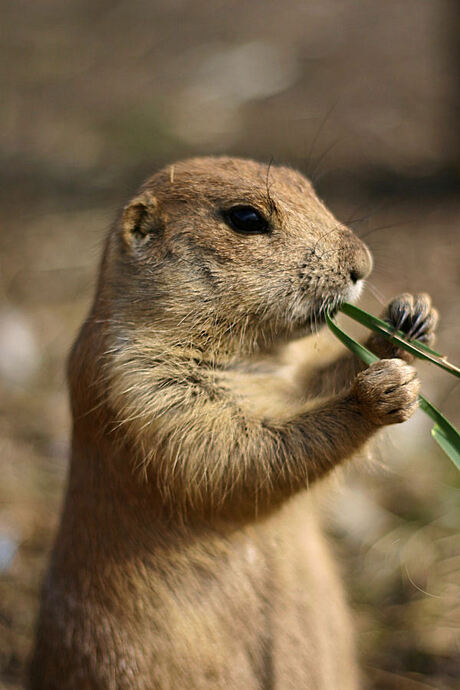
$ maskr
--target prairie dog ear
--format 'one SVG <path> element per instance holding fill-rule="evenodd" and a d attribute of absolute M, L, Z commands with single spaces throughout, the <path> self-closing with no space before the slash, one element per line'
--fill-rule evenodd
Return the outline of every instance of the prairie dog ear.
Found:
<path fill-rule="evenodd" d="M 161 231 L 162 225 L 158 206 L 158 202 L 155 196 L 149 191 L 145 191 L 130 201 L 123 211 L 121 221 L 122 237 L 125 245 L 129 247 L 134 247 L 145 243 L 153 235 Z"/>

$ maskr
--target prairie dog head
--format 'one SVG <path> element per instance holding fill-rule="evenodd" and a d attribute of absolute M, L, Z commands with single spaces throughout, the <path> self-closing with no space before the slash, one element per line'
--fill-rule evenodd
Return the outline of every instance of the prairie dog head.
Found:
<path fill-rule="evenodd" d="M 372 259 L 367 247 L 348 229 L 339 223 L 316 196 L 310 182 L 299 173 L 285 167 L 269 167 L 249 160 L 211 157 L 182 161 L 153 175 L 124 209 L 110 236 L 103 267 L 102 292 L 112 306 L 112 317 L 139 327 L 157 329 L 177 339 L 185 336 L 190 342 L 202 338 L 223 344 L 232 340 L 249 349 L 302 331 L 306 333 L 323 320 L 325 309 L 358 297 L 364 280 L 372 270 Z"/>

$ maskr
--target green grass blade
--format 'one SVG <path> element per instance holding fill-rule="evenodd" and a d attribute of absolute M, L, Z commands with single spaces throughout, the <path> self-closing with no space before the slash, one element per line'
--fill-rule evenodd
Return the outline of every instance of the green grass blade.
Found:
<path fill-rule="evenodd" d="M 449 422 L 439 410 L 423 396 L 419 396 L 419 403 L 420 407 L 435 423 L 431 432 L 434 439 L 451 459 L 458 469 L 460 469 L 460 435 L 453 425 Z"/>
<path fill-rule="evenodd" d="M 326 322 L 329 328 L 343 344 L 368 365 L 380 360 L 377 356 L 360 343 L 358 342 L 348 335 L 337 326 L 328 313 L 326 313 Z"/>
<path fill-rule="evenodd" d="M 420 394 L 419 399 L 419 406 L 435 423 L 431 433 L 433 438 L 452 461 L 460 470 L 460 435 L 455 428 L 433 404 Z M 327 312 L 326 314 L 326 322 L 329 328 L 343 344 L 362 360 L 369 365 L 380 359 L 377 356 L 338 327 Z"/>
<path fill-rule="evenodd" d="M 405 334 L 401 331 L 393 330 L 389 324 L 375 315 L 371 314 L 351 303 L 343 302 L 340 309 L 346 314 L 369 328 L 373 325 L 380 330 L 381 329 L 389 334 L 398 336 L 405 340 Z M 443 356 L 438 352 L 430 348 L 425 343 L 415 340 L 414 341 L 420 349 L 431 355 L 442 358 Z"/>
<path fill-rule="evenodd" d="M 443 356 L 422 343 L 416 340 L 409 342 L 404 338 L 404 334 L 400 331 L 393 331 L 389 325 L 384 321 L 349 303 L 343 303 L 340 308 L 343 313 L 370 329 L 378 333 L 402 349 L 407 351 L 417 358 L 427 360 L 446 371 L 460 378 L 460 369 L 451 363 Z"/>
<path fill-rule="evenodd" d="M 452 439 L 446 435 L 443 429 L 437 424 L 435 424 L 432 429 L 431 434 L 434 439 L 448 456 L 452 461 L 456 467 L 460 470 L 460 447 L 458 443 L 452 442 Z"/>

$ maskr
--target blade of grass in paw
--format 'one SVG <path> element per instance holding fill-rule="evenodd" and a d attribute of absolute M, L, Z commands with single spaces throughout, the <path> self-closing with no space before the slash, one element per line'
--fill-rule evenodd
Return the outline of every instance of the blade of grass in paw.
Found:
<path fill-rule="evenodd" d="M 326 315 L 326 321 L 329 328 L 343 344 L 364 362 L 369 365 L 379 360 L 377 356 L 360 343 L 355 340 L 339 328 L 327 312 Z"/>
<path fill-rule="evenodd" d="M 459 470 L 460 468 L 460 435 L 457 431 L 435 406 L 420 394 L 419 399 L 420 408 L 436 423 L 431 432 L 433 438 L 452 461 Z M 326 313 L 326 321 L 329 328 L 343 344 L 364 362 L 369 365 L 380 359 L 370 351 L 339 328 L 332 319 L 328 313 Z"/>
<path fill-rule="evenodd" d="M 343 303 L 340 308 L 342 312 L 351 318 L 384 337 L 399 347 L 409 352 L 417 358 L 427 360 L 446 371 L 460 378 L 460 369 L 451 363 L 442 355 L 419 341 L 415 340 L 410 342 L 405 339 L 404 334 L 400 331 L 393 331 L 389 325 L 384 321 L 349 303 Z"/>

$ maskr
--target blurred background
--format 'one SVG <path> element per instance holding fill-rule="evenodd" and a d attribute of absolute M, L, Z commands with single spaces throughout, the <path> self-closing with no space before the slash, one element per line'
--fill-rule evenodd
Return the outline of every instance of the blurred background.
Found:
<path fill-rule="evenodd" d="M 70 422 L 64 372 L 67 353 L 91 301 L 102 239 L 115 214 L 141 181 L 161 164 L 194 154 L 227 153 L 293 165 L 311 176 L 327 205 L 369 243 L 376 267 L 362 304 L 375 313 L 399 291 L 428 291 L 442 314 L 437 348 L 460 361 L 459 296 L 460 270 L 460 3 L 455 0 L 291 0 L 213 1 L 196 0 L 2 1 L 1 73 L 0 389 L 0 687 L 20 689 L 33 634 L 40 584 L 59 515 L 69 451 Z M 375 461 L 348 469 L 324 499 L 325 518 L 354 609 L 366 688 L 453 689 L 460 685 L 460 475 L 430 438 L 428 419 L 419 411 L 410 422 L 391 430 L 379 444 Z M 455 423 L 460 425 L 460 398 L 451 376 L 420 364 L 424 392 Z"/>

